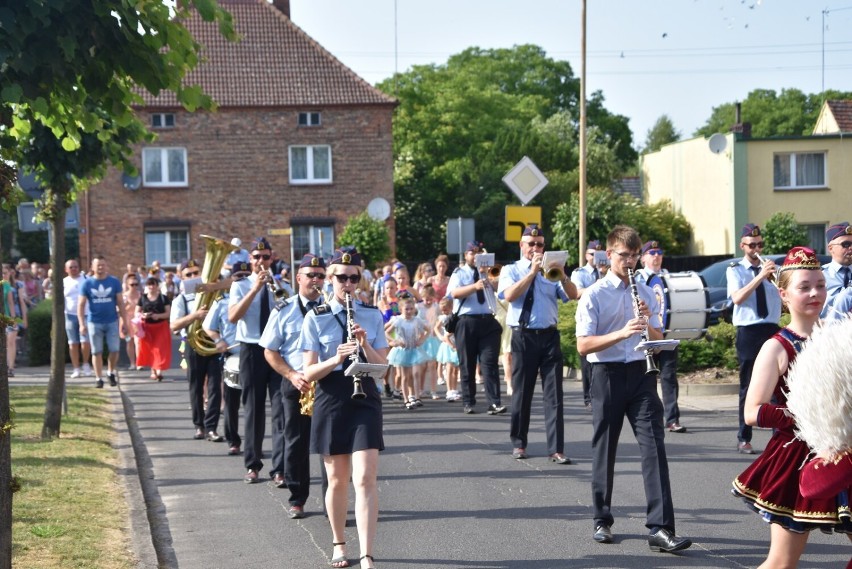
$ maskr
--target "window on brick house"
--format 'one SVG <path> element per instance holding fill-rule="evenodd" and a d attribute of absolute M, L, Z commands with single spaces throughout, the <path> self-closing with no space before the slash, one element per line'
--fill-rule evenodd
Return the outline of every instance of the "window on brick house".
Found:
<path fill-rule="evenodd" d="M 306 254 L 310 253 L 314 255 L 323 257 L 328 261 L 333 257 L 334 232 L 333 225 L 294 225 L 292 228 L 292 237 L 293 259 L 300 259 Z M 323 247 L 320 251 L 320 243 Z"/>
<path fill-rule="evenodd" d="M 331 147 L 327 145 L 314 145 L 310 146 L 289 146 L 289 178 L 291 184 L 315 184 L 332 182 L 332 168 Z"/>
<path fill-rule="evenodd" d="M 159 228 L 145 231 L 145 265 L 150 266 L 155 260 L 160 262 L 161 267 L 177 267 L 185 260 L 190 258 L 189 228 L 180 228 L 164 229 Z"/>
<path fill-rule="evenodd" d="M 298 115 L 298 124 L 300 127 L 313 126 L 321 126 L 321 116 L 319 112 L 300 112 Z"/>
<path fill-rule="evenodd" d="M 822 188 L 826 187 L 826 152 L 810 152 L 806 153 L 778 153 L 773 156 L 774 188 L 781 190 L 794 190 L 799 189 Z"/>
<path fill-rule="evenodd" d="M 150 187 L 175 187 L 186 186 L 188 182 L 187 161 L 187 153 L 185 148 L 175 147 L 149 147 L 142 150 L 143 170 L 143 185 Z"/>
<path fill-rule="evenodd" d="M 151 124 L 152 128 L 171 128 L 175 126 L 175 115 L 172 113 L 156 113 L 151 115 Z"/>

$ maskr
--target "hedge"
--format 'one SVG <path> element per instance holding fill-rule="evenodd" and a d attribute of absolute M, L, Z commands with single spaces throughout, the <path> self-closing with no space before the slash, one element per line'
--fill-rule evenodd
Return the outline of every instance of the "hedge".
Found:
<path fill-rule="evenodd" d="M 50 365 L 52 309 L 52 300 L 46 298 L 28 312 L 28 323 L 27 338 L 29 354 L 29 366 L 35 366 Z M 59 340 L 65 346 L 66 344 L 64 332 Z"/>

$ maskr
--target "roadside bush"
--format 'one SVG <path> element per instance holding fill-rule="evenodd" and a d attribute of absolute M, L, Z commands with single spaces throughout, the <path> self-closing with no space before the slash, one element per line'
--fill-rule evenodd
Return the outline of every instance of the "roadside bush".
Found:
<path fill-rule="evenodd" d="M 736 369 L 738 365 L 735 343 L 736 330 L 732 324 L 721 322 L 720 324 L 710 327 L 704 338 L 697 340 L 682 341 L 679 346 L 678 367 L 678 372 L 686 372 L 713 367 L 724 367 L 728 369 Z"/>
<path fill-rule="evenodd" d="M 570 301 L 567 303 L 558 303 L 559 316 L 557 325 L 560 335 L 560 341 L 564 365 L 574 369 L 580 369 L 580 360 L 576 348 L 576 327 L 575 316 L 577 305 L 577 301 Z"/>
<path fill-rule="evenodd" d="M 50 363 L 52 308 L 52 301 L 48 299 L 42 301 L 28 313 L 28 324 L 27 337 L 29 352 L 29 366 L 35 366 L 47 365 Z M 56 340 L 65 343 L 64 333 L 62 338 Z"/>

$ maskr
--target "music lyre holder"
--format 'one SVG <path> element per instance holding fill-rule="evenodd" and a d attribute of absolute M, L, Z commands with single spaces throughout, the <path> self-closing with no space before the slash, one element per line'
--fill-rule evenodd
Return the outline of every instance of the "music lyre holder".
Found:
<path fill-rule="evenodd" d="M 344 372 L 346 376 L 356 377 L 373 376 L 381 377 L 385 374 L 389 367 L 387 364 L 378 364 L 357 362 L 353 362 Z"/>

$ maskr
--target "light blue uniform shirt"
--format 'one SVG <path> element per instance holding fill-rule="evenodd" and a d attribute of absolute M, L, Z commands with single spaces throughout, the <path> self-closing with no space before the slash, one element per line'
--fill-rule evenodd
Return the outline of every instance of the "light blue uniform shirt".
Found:
<path fill-rule="evenodd" d="M 237 263 L 242 262 L 249 263 L 249 252 L 245 249 L 241 248 L 237 250 L 232 252 L 226 257 L 225 264 L 232 266 Z"/>
<path fill-rule="evenodd" d="M 344 308 L 335 297 L 325 305 L 330 309 L 321 314 L 311 311 L 306 315 L 298 342 L 298 350 L 318 352 L 319 361 L 323 361 L 336 356 L 338 346 L 343 343 L 346 335 L 346 313 Z M 367 343 L 377 350 L 387 348 L 388 344 L 384 331 L 384 323 L 380 311 L 374 307 L 368 307 L 358 302 L 353 303 L 354 321 L 367 332 Z M 344 369 L 342 364 L 335 367 L 335 371 Z"/>
<path fill-rule="evenodd" d="M 459 316 L 469 315 L 492 314 L 486 301 L 479 302 L 475 291 L 467 297 L 462 299 L 453 299 L 453 311 L 458 312 Z M 449 281 L 447 289 L 447 296 L 451 296 L 452 291 L 457 288 L 473 284 L 474 280 L 474 273 L 475 269 L 466 264 L 456 269 L 452 274 Z M 487 287 L 482 293 L 489 294 Z"/>
<path fill-rule="evenodd" d="M 571 273 L 570 280 L 579 288 L 588 288 L 598 280 L 598 274 L 595 266 L 588 264 L 576 269 Z"/>
<path fill-rule="evenodd" d="M 826 281 L 827 299 L 821 314 L 821 318 L 831 318 L 832 307 L 840 295 L 846 290 L 852 290 L 852 283 L 847 289 L 843 289 L 844 278 L 840 271 L 843 266 L 835 260 L 822 266 Z"/>
<path fill-rule="evenodd" d="M 180 295 L 176 296 L 171 304 L 170 315 L 170 322 L 174 322 L 179 319 L 184 317 L 191 313 L 195 310 L 195 293 L 186 294 L 182 292 Z M 180 337 L 186 339 L 186 327 L 180 330 Z"/>
<path fill-rule="evenodd" d="M 260 313 L 261 299 L 265 293 L 268 299 L 271 315 L 275 302 L 268 290 L 264 287 L 253 299 L 246 312 L 237 324 L 236 341 L 255 344 L 259 342 L 261 336 L 260 327 Z M 257 278 L 257 274 L 255 273 L 246 278 L 232 283 L 229 300 L 229 308 L 238 304 L 241 299 L 248 295 L 250 290 Z"/>
<path fill-rule="evenodd" d="M 266 349 L 277 351 L 290 367 L 301 372 L 303 359 L 303 351 L 297 347 L 304 319 L 298 299 L 301 299 L 302 307 L 306 307 L 309 300 L 301 296 L 289 297 L 280 310 L 273 310 L 262 335 L 259 344 Z"/>
<path fill-rule="evenodd" d="M 229 348 L 229 353 L 234 354 L 238 354 L 240 350 L 240 345 L 236 340 L 236 324 L 231 323 L 228 319 L 228 297 L 215 301 L 208 312 L 202 324 L 202 329 L 218 332 L 221 337 Z"/>
<path fill-rule="evenodd" d="M 576 337 L 602 336 L 623 328 L 635 315 L 630 287 L 624 283 L 611 271 L 587 290 L 579 299 L 576 314 Z M 633 350 L 642 340 L 641 334 L 637 333 L 625 340 L 621 341 L 606 349 L 587 355 L 587 361 L 594 363 L 627 363 L 646 360 L 643 351 Z M 644 300 L 651 312 L 648 326 L 660 330 L 661 324 L 658 316 L 659 308 L 653 291 L 643 283 L 637 282 L 637 291 L 640 299 Z"/>
<path fill-rule="evenodd" d="M 753 292 L 742 304 L 733 304 L 732 323 L 736 326 L 746 326 L 758 324 L 778 324 L 781 314 L 781 298 L 776 286 L 764 279 L 764 288 L 766 292 L 768 314 L 766 318 L 760 318 L 757 313 L 757 291 Z M 743 257 L 739 262 L 727 268 L 726 272 L 727 286 L 727 298 L 732 300 L 732 295 L 752 281 L 755 277 L 751 264 L 747 258 Z"/>
<path fill-rule="evenodd" d="M 828 310 L 824 318 L 827 321 L 839 320 L 845 317 L 852 316 L 852 287 L 848 287 L 837 295 L 834 300 L 832 308 Z"/>
<path fill-rule="evenodd" d="M 549 281 L 540 274 L 535 277 L 532 286 L 534 287 L 533 302 L 527 329 L 544 329 L 556 326 L 558 319 L 557 297 L 566 303 L 569 299 L 561 284 Z M 505 290 L 529 274 L 531 266 L 531 261 L 527 259 L 523 259 L 502 268 L 498 286 L 498 292 L 501 298 Z M 519 321 L 529 288 L 508 305 L 506 324 L 511 327 L 519 327 Z"/>

